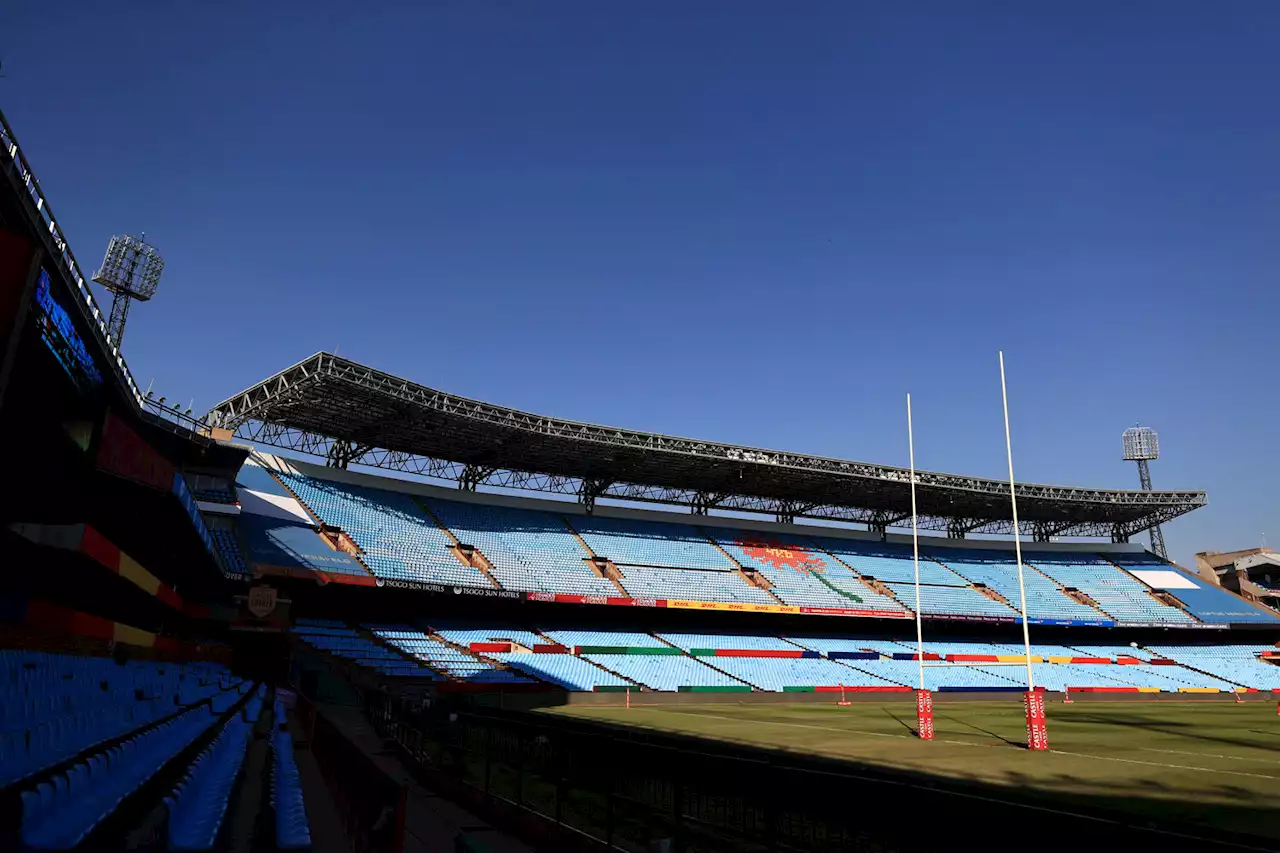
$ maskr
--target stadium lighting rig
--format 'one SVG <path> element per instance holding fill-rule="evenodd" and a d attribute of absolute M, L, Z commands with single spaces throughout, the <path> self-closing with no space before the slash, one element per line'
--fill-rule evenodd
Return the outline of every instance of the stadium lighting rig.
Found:
<path fill-rule="evenodd" d="M 1147 427 L 1135 426 L 1124 431 L 1122 435 L 1123 449 L 1123 457 L 1125 461 L 1135 461 L 1138 467 L 1141 489 L 1147 492 L 1152 491 L 1152 482 L 1148 463 L 1159 458 L 1159 445 L 1156 431 Z M 1167 553 L 1161 526 L 1157 521 L 1148 528 L 1152 549 L 1161 558 L 1167 559 Z"/>
<path fill-rule="evenodd" d="M 140 238 L 129 235 L 113 236 L 101 266 L 93 279 L 113 294 L 108 330 L 109 338 L 116 348 L 120 348 L 131 300 L 148 301 L 156 294 L 165 263 L 157 250 L 146 242 L 144 233 Z"/>

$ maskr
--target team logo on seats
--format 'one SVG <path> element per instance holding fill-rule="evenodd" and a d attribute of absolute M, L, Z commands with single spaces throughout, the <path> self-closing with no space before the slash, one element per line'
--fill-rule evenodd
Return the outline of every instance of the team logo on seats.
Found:
<path fill-rule="evenodd" d="M 752 535 L 739 540 L 736 544 L 751 558 L 771 565 L 777 570 L 792 569 L 804 573 L 815 571 L 820 572 L 825 569 L 825 562 L 818 556 L 803 548 L 761 535 Z"/>

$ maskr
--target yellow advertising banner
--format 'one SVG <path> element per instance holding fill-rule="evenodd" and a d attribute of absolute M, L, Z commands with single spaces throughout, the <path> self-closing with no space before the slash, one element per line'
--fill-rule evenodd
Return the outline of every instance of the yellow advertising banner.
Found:
<path fill-rule="evenodd" d="M 745 603 L 710 602 L 666 599 L 666 608 L 765 613 L 799 613 L 801 609 L 797 606 L 769 605 Z"/>

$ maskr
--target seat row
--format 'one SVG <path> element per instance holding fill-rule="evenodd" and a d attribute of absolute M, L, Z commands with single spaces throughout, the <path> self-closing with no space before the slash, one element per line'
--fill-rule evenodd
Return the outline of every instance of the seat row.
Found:
<path fill-rule="evenodd" d="M 560 513 L 555 511 L 411 496 L 398 490 L 342 483 L 283 471 L 278 475 L 323 522 L 344 529 L 364 552 L 363 560 L 377 577 L 457 585 L 488 586 L 488 578 L 450 553 L 455 541 L 476 546 L 489 561 L 491 577 L 507 590 L 612 597 L 622 594 L 612 580 L 596 575 L 583 561 L 592 557 L 608 559 L 619 569 L 619 584 L 631 598 L 682 600 L 863 610 L 899 614 L 915 605 L 914 582 L 918 571 L 924 615 L 1015 620 L 1015 609 L 975 588 L 979 584 L 1012 603 L 1025 587 L 1028 616 L 1035 621 L 1115 622 L 1144 625 L 1186 625 L 1277 620 L 1216 586 L 1205 586 L 1155 556 L 1118 552 L 1026 551 L 1021 570 L 1007 549 L 958 548 L 933 543 L 922 548 L 918 564 L 908 546 L 825 534 L 776 534 L 710 525 Z M 1165 600 L 1158 579 L 1143 580 L 1142 568 L 1161 570 L 1180 581 L 1171 594 L 1184 590 L 1186 610 Z M 735 570 L 742 565 L 767 580 L 773 594 L 751 583 Z"/>
<path fill-rule="evenodd" d="M 275 837 L 277 849 L 284 851 L 310 850 L 311 839 L 302 790 L 290 733 L 278 726 L 272 738 L 272 767 L 270 799 L 275 816 Z M 277 721 L 282 720 L 284 712 L 282 705 L 276 702 Z"/>
<path fill-rule="evenodd" d="M 264 686 L 245 704 L 243 713 L 229 719 L 211 745 L 196 758 L 172 793 L 164 799 L 168 825 L 168 846 L 169 850 L 192 851 L 212 850 L 219 834 L 257 717 L 261 712 Z"/>
<path fill-rule="evenodd" d="M 215 722 L 216 715 L 208 704 L 202 704 L 82 762 L 29 790 L 21 792 L 22 819 L 20 832 L 23 845 L 30 850 L 65 850 L 76 846 L 126 799 L 150 779 L 179 752 L 188 746 Z"/>

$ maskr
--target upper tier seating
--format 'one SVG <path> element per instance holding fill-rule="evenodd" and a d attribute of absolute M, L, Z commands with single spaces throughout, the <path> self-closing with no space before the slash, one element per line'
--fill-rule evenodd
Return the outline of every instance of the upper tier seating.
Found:
<path fill-rule="evenodd" d="M 884 582 L 915 583 L 915 563 L 911 547 L 828 537 L 810 537 L 815 544 L 863 576 L 868 576 Z M 968 581 L 937 562 L 930 559 L 922 552 L 919 559 L 920 583 L 951 586 L 967 586 Z"/>
<path fill-rule="evenodd" d="M 758 571 L 772 584 L 772 592 L 788 605 L 833 608 L 853 608 L 902 612 L 903 608 L 898 603 L 863 584 L 854 572 L 841 562 L 811 546 L 789 538 L 760 536 L 746 531 L 740 532 L 709 528 L 708 533 L 743 566 Z"/>
<path fill-rule="evenodd" d="M 716 570 L 730 570 L 734 565 L 696 527 L 689 525 L 641 520 L 588 516 L 572 516 L 571 523 L 596 555 L 612 560 L 614 564 Z"/>
<path fill-rule="evenodd" d="M 1016 560 L 1007 555 L 986 551 L 930 549 L 931 553 L 953 570 L 971 581 L 983 584 L 1005 597 L 1016 610 L 1020 605 L 1020 594 Z M 1096 621 L 1108 619 L 1107 615 L 1070 597 L 1052 580 L 1024 563 L 1023 582 L 1025 587 L 1027 613 L 1030 620 L 1059 620 Z"/>
<path fill-rule="evenodd" d="M 300 499 L 327 524 L 342 528 L 363 550 L 362 560 L 376 576 L 398 580 L 488 587 L 488 582 L 479 571 L 462 563 L 447 550 L 453 542 L 410 496 L 401 493 L 333 482 L 282 472 L 280 477 Z"/>
<path fill-rule="evenodd" d="M 1064 586 L 1077 589 L 1094 600 L 1103 611 L 1123 623 L 1160 624 L 1193 624 L 1196 620 L 1177 608 L 1161 603 L 1149 595 L 1146 586 L 1109 563 L 1099 560 L 1071 562 L 1056 561 L 1027 554 L 1026 558 L 1034 567 Z"/>
<path fill-rule="evenodd" d="M 530 683 L 531 679 L 511 670 L 498 668 L 470 654 L 448 646 L 420 632 L 404 628 L 392 630 L 380 629 L 374 631 L 383 640 L 422 661 L 437 671 L 445 673 L 456 680 L 480 683 Z"/>
<path fill-rule="evenodd" d="M 429 499 L 424 501 L 443 523 L 464 543 L 477 547 L 491 561 L 493 574 L 502 586 L 509 589 L 609 596 L 619 596 L 618 590 L 610 581 L 595 574 L 583 560 L 589 556 L 561 518 L 555 514 L 514 508 Z"/>
<path fill-rule="evenodd" d="M 920 606 L 923 615 L 926 619 L 932 614 L 957 614 L 1014 618 L 1017 614 L 1011 608 L 982 594 L 972 587 L 964 586 L 935 586 L 922 584 L 919 588 Z M 916 588 L 914 584 L 898 583 L 887 583 L 886 586 L 893 590 L 896 596 L 910 607 L 914 608 L 916 600 Z"/>
<path fill-rule="evenodd" d="M 1280 691 L 1280 665 L 1263 661 L 1259 657 L 1263 651 L 1276 651 L 1275 647 L 1259 645 L 1232 644 L 1220 646 L 1158 645 L 1146 647 L 1149 651 L 1168 659 L 1177 661 L 1185 666 L 1208 673 L 1236 685 L 1259 690 Z"/>
<path fill-rule="evenodd" d="M 440 678 L 438 674 L 386 648 L 371 641 L 350 628 L 307 625 L 300 623 L 294 628 L 294 633 L 305 642 L 317 648 L 351 660 L 360 665 L 388 676 L 425 678 L 436 680 Z"/>
<path fill-rule="evenodd" d="M 737 572 L 631 566 L 619 567 L 624 575 L 621 580 L 622 585 L 633 598 L 680 599 L 778 605 L 764 590 L 747 583 Z"/>
<path fill-rule="evenodd" d="M 490 563 L 492 579 L 508 590 L 646 599 L 688 600 L 905 613 L 914 607 L 917 564 L 908 545 L 832 535 L 764 532 L 706 525 L 566 513 L 423 496 L 283 472 L 278 476 L 325 524 L 342 528 L 364 552 L 359 558 L 375 576 L 390 580 L 486 587 L 492 584 L 482 571 L 464 564 L 449 550 L 455 541 L 476 547 Z M 1100 556 L 1032 550 L 1023 555 L 1028 617 L 1038 621 L 1115 621 L 1121 624 L 1192 625 L 1204 622 L 1280 622 L 1280 618 L 1250 605 L 1221 589 L 1204 587 L 1180 592 L 1189 612 L 1157 600 L 1141 581 Z M 1016 618 L 1021 605 L 1015 564 L 1008 550 L 922 545 L 918 565 L 925 615 Z M 622 588 L 592 571 L 583 542 L 593 555 L 614 561 Z M 1125 566 L 1176 570 L 1154 556 L 1124 553 Z M 767 580 L 768 591 L 753 585 L 735 571 L 735 562 Z M 1072 599 L 1062 588 L 1076 589 L 1097 603 L 1096 608 Z M 975 583 L 1006 599 L 1009 607 L 976 591 Z M 881 582 L 888 594 L 873 590 L 863 579 Z"/>
<path fill-rule="evenodd" d="M 1212 624 L 1238 624 L 1259 623 L 1276 624 L 1278 616 L 1273 610 L 1258 607 L 1216 585 L 1189 574 L 1150 553 L 1116 556 L 1115 562 L 1128 571 L 1169 573 L 1174 585 L 1167 591 L 1183 603 L 1191 614 L 1201 621 Z M 1141 579 L 1157 583 L 1151 576 L 1138 575 Z"/>

